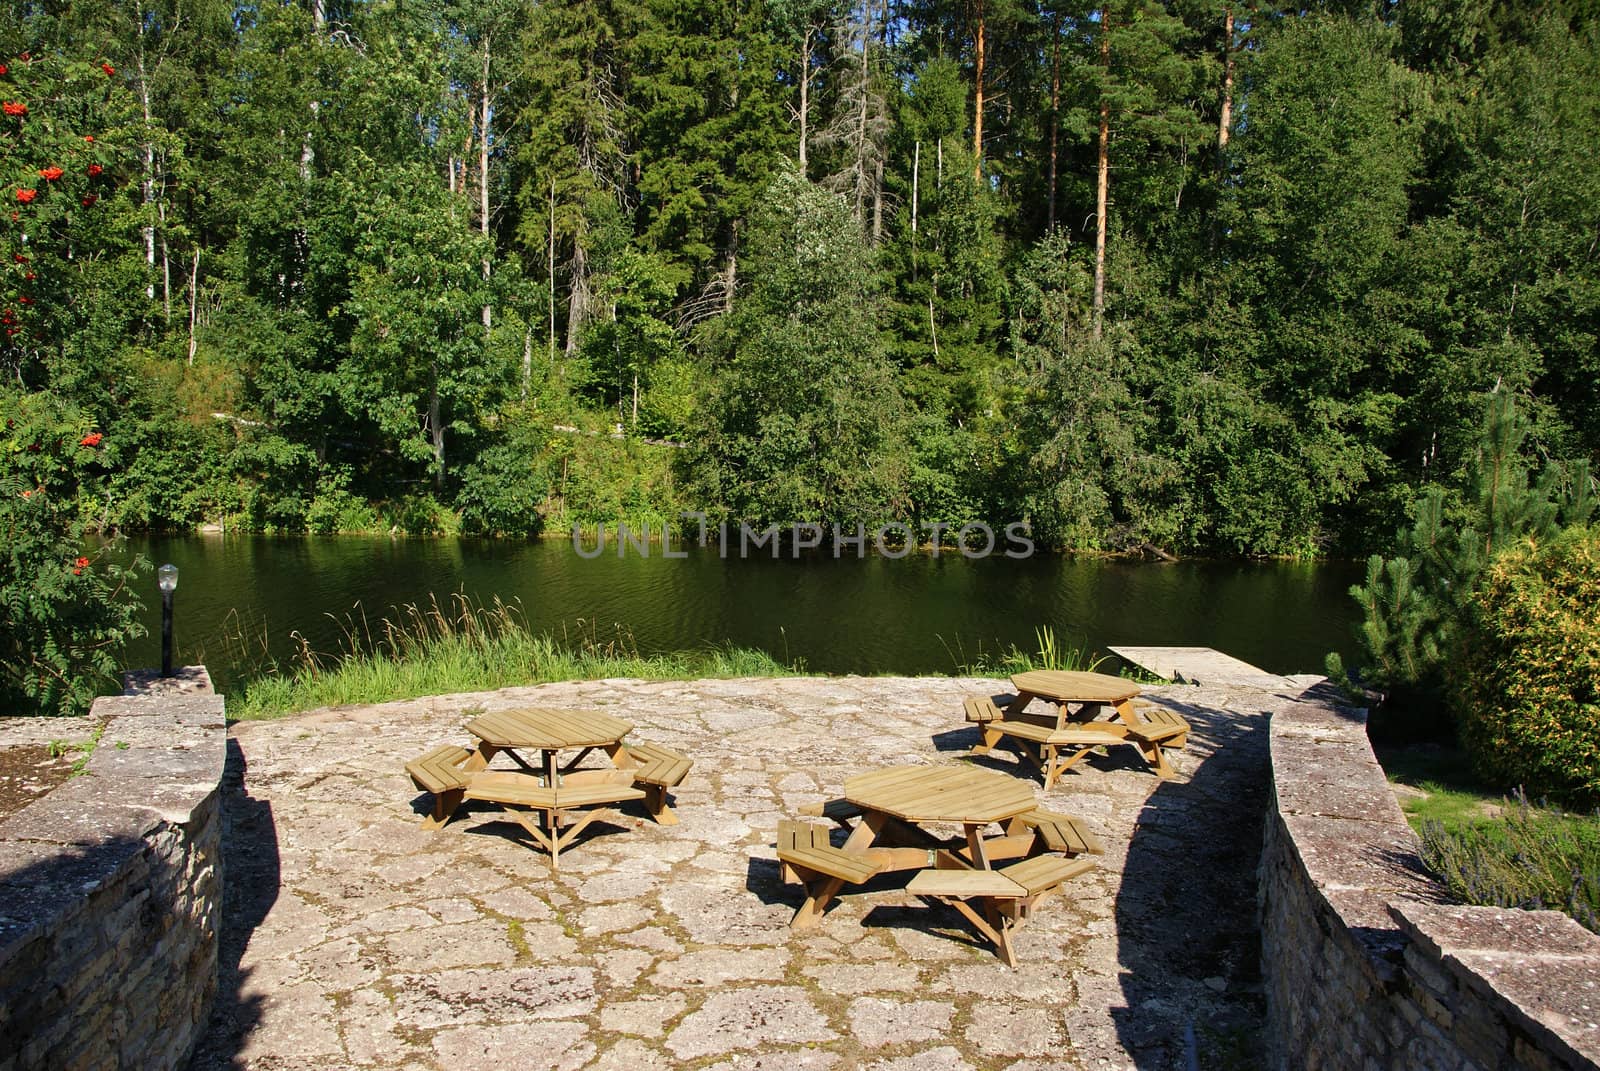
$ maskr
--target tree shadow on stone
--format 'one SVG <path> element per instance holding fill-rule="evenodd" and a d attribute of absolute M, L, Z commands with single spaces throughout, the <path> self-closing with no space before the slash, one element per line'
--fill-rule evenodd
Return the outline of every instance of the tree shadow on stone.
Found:
<path fill-rule="evenodd" d="M 1260 975 L 1260 941 L 1256 910 L 1256 885 L 1269 783 L 1266 713 L 1259 711 L 1225 711 L 1163 699 L 1163 704 L 1184 716 L 1191 724 L 1191 756 L 1210 748 L 1203 761 L 1188 763 L 1190 780 L 1162 782 L 1147 799 L 1135 823 L 1114 907 L 1123 1007 L 1111 1009 L 1121 1044 L 1141 1071 L 1220 1066 L 1243 1068 L 1259 1066 L 1263 1047 L 1259 1032 L 1264 1006 Z"/>
<path fill-rule="evenodd" d="M 129 918 L 124 932 L 100 934 L 91 927 L 92 921 L 115 910 L 127 897 L 127 887 L 118 885 L 138 858 L 148 854 L 148 844 L 142 837 L 119 834 L 89 845 L 6 841 L 5 873 L 0 878 L 0 957 L 5 971 L 0 991 L 0 1066 L 58 1067 L 117 1064 L 128 1028 L 117 1024 L 130 1013 L 127 1007 L 112 1006 L 115 991 L 67 1007 L 66 984 L 83 979 L 86 944 L 124 938 L 133 946 L 129 956 L 150 951 L 169 922 L 148 895 L 143 909 Z M 77 1024 L 92 1012 L 100 1012 L 98 1036 L 82 1038 Z M 32 854 L 35 860 L 16 866 L 17 859 Z"/>
<path fill-rule="evenodd" d="M 276 903 L 281 889 L 281 868 L 276 827 L 270 802 L 250 797 L 246 784 L 248 763 L 237 741 L 229 738 L 222 785 L 223 839 L 223 902 L 219 952 L 219 981 L 210 1021 L 190 1063 L 190 1071 L 208 1071 L 245 1066 L 237 1058 L 245 1039 L 261 1020 L 264 995 L 244 993 L 251 971 L 241 964 L 253 934 Z"/>

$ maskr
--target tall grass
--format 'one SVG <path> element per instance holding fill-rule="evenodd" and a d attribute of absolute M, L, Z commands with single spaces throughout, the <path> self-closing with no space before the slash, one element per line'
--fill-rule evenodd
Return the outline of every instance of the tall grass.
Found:
<path fill-rule="evenodd" d="M 425 695 L 484 690 L 557 681 L 617 677 L 657 679 L 794 675 L 802 668 L 781 664 L 764 652 L 728 646 L 661 655 L 641 655 L 631 635 L 619 626 L 603 637 L 596 625 L 581 622 L 575 635 L 564 629 L 561 637 L 531 632 L 518 606 L 495 599 L 485 606 L 458 592 L 441 605 L 436 597 L 402 607 L 373 626 L 361 610 L 337 619 L 343 633 L 338 652 L 316 652 L 300 633 L 291 633 L 298 645 L 290 666 L 251 681 L 229 706 L 229 715 L 243 719 L 265 718 L 329 705 L 371 703 Z"/>
<path fill-rule="evenodd" d="M 1532 804 L 1520 792 L 1514 800 L 1507 800 L 1499 815 L 1467 821 L 1423 820 L 1420 825 L 1424 862 L 1465 902 L 1489 906 L 1557 910 L 1567 914 L 1592 931 L 1600 933 L 1600 813 L 1590 816 L 1565 814 L 1558 809 Z"/>
<path fill-rule="evenodd" d="M 1038 670 L 1079 671 L 1093 671 L 1108 660 L 1107 655 L 1094 656 L 1087 642 L 1079 646 L 1064 645 L 1058 641 L 1053 629 L 1047 625 L 1036 629 L 1036 651 L 1028 652 L 1014 645 L 1004 652 L 986 652 L 980 647 L 970 659 L 963 649 L 953 650 L 946 643 L 946 648 L 956 665 L 956 674 L 962 676 L 997 677 Z"/>

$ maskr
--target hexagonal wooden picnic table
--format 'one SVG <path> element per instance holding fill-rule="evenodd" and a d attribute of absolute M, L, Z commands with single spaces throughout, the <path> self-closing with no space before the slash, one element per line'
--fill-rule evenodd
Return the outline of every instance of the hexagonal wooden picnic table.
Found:
<path fill-rule="evenodd" d="M 1057 706 L 1056 728 L 1063 728 L 1068 720 L 1086 722 L 1097 719 L 1103 706 L 1111 706 L 1123 722 L 1131 726 L 1139 724 L 1131 702 L 1142 691 L 1137 684 L 1124 678 L 1094 672 L 1041 670 L 1019 673 L 1012 676 L 1011 681 L 1018 691 L 1017 698 L 1007 705 L 1007 719 L 1014 718 L 1021 714 L 1033 699 L 1041 698 Z M 1078 711 L 1069 713 L 1068 704 L 1080 704 Z"/>
<path fill-rule="evenodd" d="M 924 823 L 961 824 L 970 855 L 946 865 L 962 865 L 980 869 L 991 869 L 982 834 L 983 828 L 1035 809 L 1036 803 L 1032 788 L 1016 779 L 968 767 L 900 766 L 852 776 L 844 782 L 843 798 L 863 811 L 862 819 L 843 846 L 845 851 L 867 852 L 892 819 L 915 826 Z M 894 856 L 885 855 L 884 860 L 887 869 L 905 869 Z M 906 857 L 914 866 L 930 865 L 926 857 L 919 861 Z"/>
<path fill-rule="evenodd" d="M 530 707 L 487 713 L 468 723 L 465 729 L 479 740 L 478 752 L 465 768 L 470 771 L 485 770 L 495 754 L 504 751 L 526 769 L 530 768 L 517 753 L 517 749 L 536 749 L 542 752 L 546 787 L 557 787 L 560 783 L 560 774 L 575 767 L 591 749 L 603 748 L 615 765 L 622 748 L 622 740 L 633 728 L 632 724 L 599 711 Z M 574 748 L 582 749 L 563 770 L 556 767 L 556 756 L 560 751 Z"/>
<path fill-rule="evenodd" d="M 1121 677 L 1082 671 L 1027 671 L 1010 677 L 1018 693 L 999 717 L 983 723 L 983 737 L 974 754 L 986 754 L 1007 735 L 1027 758 L 1044 773 L 1044 787 L 1048 792 L 1062 773 L 1099 745 L 1133 744 L 1163 779 L 1176 776 L 1163 751 L 1164 746 L 1182 747 L 1190 726 L 1174 713 L 1157 710 L 1153 720 L 1142 720 L 1131 701 L 1142 692 L 1138 685 Z M 1030 713 L 1026 709 L 1036 697 L 1054 705 L 1054 715 Z M 1113 710 L 1116 719 L 1098 720 L 1107 706 Z M 990 703 L 988 710 L 1000 714 Z"/>
<path fill-rule="evenodd" d="M 795 843 L 785 844 L 785 830 L 780 826 L 780 857 L 806 888 L 807 896 L 790 925 L 797 930 L 814 924 L 845 882 L 858 883 L 884 871 L 917 870 L 906 891 L 950 904 L 991 941 L 1004 963 L 1015 965 L 1010 933 L 1027 918 L 1033 906 L 1094 864 L 1042 854 L 996 871 L 991 862 L 1033 855 L 1038 845 L 1032 825 L 1074 819 L 1037 811 L 1033 788 L 1010 777 L 968 767 L 902 766 L 867 772 L 845 780 L 842 802 L 861 817 L 842 848 L 830 848 L 813 827 L 810 843 L 801 843 L 806 826 L 797 823 L 789 831 Z M 919 827 L 923 824 L 961 825 L 966 851 Z M 1009 823 L 1000 836 L 985 838 L 982 831 L 993 823 Z M 879 835 L 885 835 L 891 846 L 877 846 Z"/>

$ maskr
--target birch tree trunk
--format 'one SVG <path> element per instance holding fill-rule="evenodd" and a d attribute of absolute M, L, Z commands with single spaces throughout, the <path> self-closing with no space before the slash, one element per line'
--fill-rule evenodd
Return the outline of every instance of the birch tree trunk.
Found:
<path fill-rule="evenodd" d="M 300 177 L 303 183 L 310 180 L 314 156 L 312 130 L 308 128 L 303 137 L 300 164 Z M 314 31 L 319 40 L 325 28 L 326 20 L 325 0 L 312 0 L 311 7 Z M 314 86 L 313 95 L 309 103 L 311 127 L 315 127 L 320 111 L 320 102 L 316 99 Z"/>
<path fill-rule="evenodd" d="M 800 99 L 798 115 L 799 130 L 798 163 L 802 177 L 806 174 L 808 159 L 809 91 L 813 33 L 812 27 L 808 24 L 803 32 L 801 50 L 799 77 L 799 93 Z"/>
<path fill-rule="evenodd" d="M 198 275 L 201 257 L 201 248 L 196 244 L 191 273 L 189 321 L 187 357 L 187 364 L 192 365 L 197 351 L 198 291 Z"/>
<path fill-rule="evenodd" d="M 430 386 L 427 418 L 429 438 L 436 463 L 434 475 L 434 482 L 436 489 L 442 489 L 444 482 L 445 443 L 443 426 L 441 422 L 441 409 L 437 383 L 438 373 L 435 366 L 433 380 Z"/>
<path fill-rule="evenodd" d="M 976 14 L 974 28 L 974 42 L 975 48 L 974 65 L 975 110 L 973 145 L 973 153 L 975 164 L 974 179 L 980 182 L 982 178 L 984 104 L 985 100 L 984 89 L 986 54 L 984 0 L 974 0 Z"/>
<path fill-rule="evenodd" d="M 141 180 L 141 193 L 145 219 L 142 230 L 147 266 L 147 300 L 153 300 L 155 292 L 156 234 L 155 183 L 155 151 L 148 79 L 146 67 L 144 26 L 146 22 L 142 2 L 135 7 L 139 21 L 140 33 L 137 61 L 144 136 L 142 149 L 143 173 Z"/>
<path fill-rule="evenodd" d="M 492 103 L 490 76 L 491 37 L 485 32 L 482 43 L 481 94 L 480 98 L 479 199 L 480 233 L 487 240 L 490 235 L 489 166 Z M 492 329 L 492 307 L 487 300 L 481 310 L 486 345 Z M 492 261 L 491 252 L 486 248 L 481 267 L 483 279 L 487 282 L 491 279 Z"/>
<path fill-rule="evenodd" d="M 1225 8 L 1223 44 L 1224 72 L 1218 132 L 1218 163 L 1219 175 L 1225 168 L 1224 156 L 1230 135 L 1235 63 L 1234 36 L 1234 11 L 1230 6 Z"/>
<path fill-rule="evenodd" d="M 1110 76 L 1110 13 L 1108 7 L 1102 6 L 1100 14 L 1100 60 L 1104 82 L 1102 82 L 1097 149 L 1097 203 L 1095 265 L 1092 320 L 1093 337 L 1098 340 L 1102 334 L 1105 293 L 1105 254 L 1108 225 L 1108 202 L 1109 176 L 1108 157 L 1110 102 L 1106 84 Z"/>
<path fill-rule="evenodd" d="M 1052 23 L 1052 57 L 1049 142 L 1048 147 L 1048 162 L 1047 233 L 1055 229 L 1057 208 L 1059 110 L 1060 102 L 1060 13 L 1055 13 Z"/>

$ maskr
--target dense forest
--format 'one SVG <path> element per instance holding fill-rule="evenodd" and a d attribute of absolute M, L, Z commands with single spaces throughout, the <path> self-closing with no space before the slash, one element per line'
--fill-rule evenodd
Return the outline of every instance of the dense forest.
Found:
<path fill-rule="evenodd" d="M 1294 6 L 1224 0 L 331 0 L 97 0 L 6 4 L 0 23 L 6 209 L 0 387 L 92 450 L 76 513 L 94 528 L 534 533 L 542 526 L 666 520 L 685 510 L 754 523 L 1027 522 L 1048 546 L 1313 556 L 1386 546 L 1425 487 L 1462 485 L 1490 392 L 1510 392 L 1529 421 L 1529 460 L 1600 457 L 1600 12 L 1584 1 L 1434 0 Z"/>

